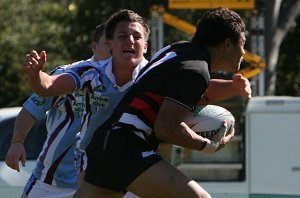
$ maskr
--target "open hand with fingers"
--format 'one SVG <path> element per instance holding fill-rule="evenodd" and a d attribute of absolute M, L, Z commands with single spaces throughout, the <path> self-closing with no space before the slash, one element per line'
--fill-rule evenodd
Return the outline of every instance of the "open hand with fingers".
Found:
<path fill-rule="evenodd" d="M 24 167 L 26 162 L 26 154 L 25 149 L 23 143 L 17 142 L 16 143 L 12 143 L 7 153 L 5 161 L 8 167 L 9 167 L 19 172 L 20 170 L 19 165 L 19 161 L 23 162 L 22 163 L 23 168 Z"/>
<path fill-rule="evenodd" d="M 45 63 L 47 58 L 46 57 L 46 53 L 45 51 L 41 51 L 39 55 L 34 49 L 30 54 L 27 54 L 25 59 L 24 60 L 22 65 L 22 69 L 27 76 L 31 78 L 32 77 L 37 76 L 42 69 L 43 69 L 44 63 Z"/>

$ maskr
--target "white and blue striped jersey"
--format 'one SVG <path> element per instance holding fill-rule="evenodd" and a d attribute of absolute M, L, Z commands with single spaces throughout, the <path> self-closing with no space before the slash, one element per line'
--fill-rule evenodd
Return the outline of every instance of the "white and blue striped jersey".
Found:
<path fill-rule="evenodd" d="M 74 152 L 76 140 L 76 135 L 80 130 L 81 117 L 85 111 L 85 99 L 84 90 L 78 88 L 73 94 L 69 94 L 57 97 L 52 97 L 40 98 L 38 95 L 34 94 L 22 105 L 37 119 L 41 119 L 46 117 L 47 138 L 43 146 L 43 148 L 37 160 L 35 169 L 33 171 L 33 175 L 38 179 L 47 184 L 65 188 L 77 188 L 77 171 L 74 162 Z M 87 61 L 81 61 L 73 64 L 58 67 L 53 74 L 65 73 L 75 65 L 79 65 L 80 63 L 85 62 L 85 66 L 89 66 L 95 68 L 102 64 L 100 62 L 94 63 Z"/>
<path fill-rule="evenodd" d="M 112 71 L 112 63 L 111 59 L 107 59 L 109 60 L 103 62 L 103 65 L 99 68 L 103 85 L 98 91 L 94 91 L 92 95 L 87 99 L 90 100 L 86 102 L 86 111 L 82 119 L 82 126 L 79 140 L 77 143 L 77 148 L 82 151 L 84 151 L 91 140 L 94 132 L 104 121 L 108 119 L 111 114 L 112 114 L 113 110 L 133 83 L 137 77 L 138 73 L 148 62 L 145 58 L 134 70 L 132 74 L 132 80 L 128 82 L 120 88 L 116 83 L 116 80 Z M 84 82 L 78 82 L 78 87 L 82 86 L 81 84 L 85 82 L 85 79 L 80 79 Z M 76 72 L 74 78 L 79 80 L 80 78 L 76 76 Z"/>
<path fill-rule="evenodd" d="M 114 76 L 112 72 L 111 59 L 99 62 L 81 61 L 68 65 L 57 68 L 54 74 L 65 73 L 69 73 L 74 79 L 76 83 L 76 89 L 73 93 L 62 96 L 41 98 L 34 93 L 23 105 L 36 119 L 43 119 L 48 111 L 46 125 L 48 134 L 42 150 L 37 160 L 35 169 L 33 171 L 33 175 L 38 179 L 50 185 L 66 188 L 77 188 L 77 171 L 74 162 L 74 150 L 76 142 L 76 135 L 80 130 L 82 121 L 84 134 L 89 134 L 89 140 L 92 136 L 92 132 L 111 114 L 113 108 L 122 97 L 127 89 L 132 83 L 132 81 L 121 87 L 116 86 Z M 134 79 L 141 66 L 138 66 L 133 73 Z M 92 127 L 87 131 L 88 122 Z M 145 59 L 141 65 L 145 65 L 147 62 Z"/>

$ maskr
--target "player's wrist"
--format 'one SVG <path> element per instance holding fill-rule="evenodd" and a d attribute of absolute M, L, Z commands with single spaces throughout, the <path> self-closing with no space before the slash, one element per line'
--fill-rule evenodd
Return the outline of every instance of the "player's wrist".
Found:
<path fill-rule="evenodd" d="M 205 148 L 209 140 L 206 138 L 204 138 L 204 142 L 203 140 L 201 147 L 197 150 L 201 151 Z"/>
<path fill-rule="evenodd" d="M 205 153 L 213 153 L 218 149 L 219 145 L 219 143 L 208 139 L 206 138 L 204 138 L 204 140 L 206 143 L 203 142 L 204 146 L 203 147 L 200 151 L 204 152 Z"/>
<path fill-rule="evenodd" d="M 22 140 L 13 140 L 12 139 L 11 144 L 24 144 L 24 141 Z"/>
<path fill-rule="evenodd" d="M 26 134 L 21 131 L 16 130 L 15 132 L 14 130 L 13 136 L 11 140 L 11 144 L 15 144 L 19 143 L 20 144 L 24 144 L 26 138 Z"/>

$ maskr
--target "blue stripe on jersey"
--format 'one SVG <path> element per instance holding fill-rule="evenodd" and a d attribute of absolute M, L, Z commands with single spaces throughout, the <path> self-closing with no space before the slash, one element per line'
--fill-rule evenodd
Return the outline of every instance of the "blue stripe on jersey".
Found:
<path fill-rule="evenodd" d="M 44 170 L 45 166 L 45 159 L 47 155 L 50 148 L 55 140 L 57 140 L 58 135 L 65 131 L 67 131 L 69 127 L 67 124 L 69 122 L 70 124 L 73 123 L 74 119 L 74 117 L 72 109 L 70 104 L 68 100 L 66 101 L 65 102 L 65 107 L 68 116 L 61 122 L 57 125 L 57 126 L 53 131 L 47 138 L 46 143 L 46 147 L 44 147 L 42 152 L 37 161 L 37 167 L 41 167 L 36 169 L 35 168 L 34 174 L 37 176 L 41 176 L 42 174 L 42 170 Z M 45 174 L 44 172 L 46 178 L 49 177 L 48 174 L 48 170 Z M 37 178 L 39 178 L 43 181 L 46 181 L 39 177 Z M 61 130 L 65 127 L 66 127 L 65 130 Z M 49 173 L 52 174 L 54 173 Z"/>
<path fill-rule="evenodd" d="M 70 145 L 59 157 L 50 167 L 47 173 L 47 175 L 44 181 L 48 184 L 52 184 L 53 178 L 58 166 L 61 162 L 67 153 L 72 147 L 75 143 L 71 145 Z"/>

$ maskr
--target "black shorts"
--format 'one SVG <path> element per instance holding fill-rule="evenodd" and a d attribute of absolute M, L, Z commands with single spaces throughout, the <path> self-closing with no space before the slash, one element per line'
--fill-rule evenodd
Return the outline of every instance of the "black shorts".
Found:
<path fill-rule="evenodd" d="M 161 160 L 161 156 L 156 151 L 157 148 L 153 148 L 153 146 L 149 146 L 146 141 L 139 137 L 130 130 L 122 128 L 123 129 L 117 129 L 101 134 L 95 134 L 90 144 L 87 149 L 88 163 L 85 177 L 85 181 L 93 185 L 114 190 L 118 192 L 125 192 L 128 185 L 138 176 L 156 163 Z"/>

